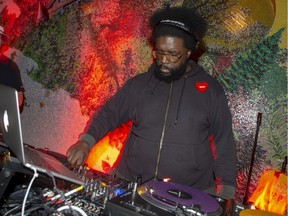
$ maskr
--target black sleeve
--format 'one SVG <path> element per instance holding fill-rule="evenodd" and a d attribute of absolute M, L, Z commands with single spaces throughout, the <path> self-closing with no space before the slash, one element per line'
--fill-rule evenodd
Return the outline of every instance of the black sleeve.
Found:
<path fill-rule="evenodd" d="M 110 131 L 112 131 L 122 124 L 129 121 L 132 113 L 133 113 L 133 92 L 130 88 L 132 83 L 129 81 L 113 96 L 96 112 L 93 115 L 88 123 L 84 133 L 81 135 L 84 140 L 85 135 L 89 135 L 95 139 L 88 143 L 90 147 L 96 142 L 98 141 Z M 96 141 L 93 144 L 92 141 Z M 87 142 L 87 138 L 85 141 Z"/>
<path fill-rule="evenodd" d="M 223 90 L 223 92 L 219 94 L 215 100 L 215 105 L 212 112 L 212 120 L 213 118 L 212 124 L 210 130 L 211 135 L 212 135 L 215 146 L 215 157 L 214 172 L 216 179 L 217 184 L 221 184 L 226 185 L 235 186 L 236 182 L 236 148 L 232 128 L 232 120 L 230 111 L 228 105 L 227 99 L 225 94 Z"/>
<path fill-rule="evenodd" d="M 25 91 L 23 85 L 19 68 L 18 68 L 17 64 L 7 57 L 2 55 L 1 54 L 0 61 L 0 66 L 1 70 L 0 77 L 0 83 L 7 86 L 14 88 L 18 91 Z"/>
<path fill-rule="evenodd" d="M 14 88 L 18 91 L 23 91 L 23 92 L 25 91 L 24 88 L 22 81 L 21 74 L 19 69 L 15 62 L 11 62 L 11 73 L 13 74 L 14 78 L 13 77 L 14 83 L 13 81 Z"/>

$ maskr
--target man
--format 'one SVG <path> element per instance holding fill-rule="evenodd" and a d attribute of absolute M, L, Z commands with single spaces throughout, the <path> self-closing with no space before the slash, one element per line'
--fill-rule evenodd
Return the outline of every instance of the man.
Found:
<path fill-rule="evenodd" d="M 0 51 L 1 49 L 0 58 L 0 84 L 2 84 L 16 89 L 18 93 L 18 99 L 20 111 L 21 113 L 23 109 L 24 93 L 24 89 L 20 73 L 20 71 L 16 63 L 11 60 L 13 59 L 6 57 L 3 53 L 3 42 L 6 42 L 8 39 L 7 35 L 4 32 L 4 30 L 2 26 L 0 26 L 0 36 L 1 34 L 0 41 Z"/>
<path fill-rule="evenodd" d="M 133 124 L 131 130 L 115 172 L 119 176 L 132 181 L 141 176 L 142 180 L 170 178 L 172 182 L 191 186 L 215 194 L 215 187 L 218 194 L 225 198 L 234 198 L 236 164 L 235 166 L 236 154 L 232 130 L 231 116 L 225 94 L 219 83 L 215 80 L 193 61 L 189 59 L 190 54 L 195 50 L 199 40 L 203 37 L 206 30 L 206 22 L 189 9 L 181 8 L 171 8 L 155 12 L 150 19 L 150 25 L 152 29 L 153 56 L 155 60 L 148 71 L 131 79 L 97 112 L 93 115 L 79 141 L 67 150 L 67 160 L 74 166 L 80 166 L 86 159 L 92 146 L 108 132 L 113 130 L 123 123 L 132 120 Z"/>

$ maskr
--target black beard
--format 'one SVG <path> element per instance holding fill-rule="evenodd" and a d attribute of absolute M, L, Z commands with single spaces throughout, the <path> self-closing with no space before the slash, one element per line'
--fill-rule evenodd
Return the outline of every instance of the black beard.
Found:
<path fill-rule="evenodd" d="M 156 61 L 156 67 L 154 73 L 155 77 L 160 80 L 169 83 L 173 81 L 175 81 L 179 79 L 185 74 L 188 62 L 187 61 L 181 65 L 177 68 L 171 70 L 171 75 L 167 76 L 163 75 L 161 72 L 160 67 L 161 69 L 162 64 L 158 64 Z"/>

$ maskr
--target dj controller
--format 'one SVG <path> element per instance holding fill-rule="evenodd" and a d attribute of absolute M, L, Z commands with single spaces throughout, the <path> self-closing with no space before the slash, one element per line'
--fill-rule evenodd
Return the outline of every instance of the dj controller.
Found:
<path fill-rule="evenodd" d="M 40 173 L 31 186 L 31 180 L 33 177 L 33 172 L 20 164 L 16 158 L 10 157 L 1 153 L 0 182 L 0 215 L 6 216 L 11 215 L 15 216 L 20 215 L 48 215 L 72 215 L 95 216 L 128 216 L 133 215 L 162 216 L 176 215 L 183 216 L 187 215 L 192 216 L 220 216 L 224 215 L 226 204 L 226 200 L 218 197 L 214 197 L 191 187 L 178 184 L 155 180 L 155 179 L 145 182 L 131 182 L 120 178 L 83 167 L 72 171 L 82 179 L 85 185 L 79 185 L 60 179 L 53 180 L 48 176 Z M 58 154 L 58 159 L 63 160 L 60 156 Z"/>

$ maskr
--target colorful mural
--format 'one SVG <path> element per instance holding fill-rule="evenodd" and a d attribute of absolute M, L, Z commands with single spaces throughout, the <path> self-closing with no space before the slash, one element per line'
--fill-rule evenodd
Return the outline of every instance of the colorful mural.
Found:
<path fill-rule="evenodd" d="M 127 79 L 145 71 L 152 61 L 151 50 L 148 40 L 150 30 L 147 25 L 148 17 L 152 12 L 168 3 L 172 6 L 179 6 L 192 7 L 208 20 L 209 29 L 205 39 L 205 51 L 198 61 L 210 74 L 220 81 L 227 93 L 230 107 L 233 117 L 233 125 L 237 146 L 238 163 L 237 194 L 237 199 L 240 203 L 244 197 L 253 143 L 256 129 L 257 112 L 263 113 L 263 117 L 255 157 L 255 161 L 250 188 L 251 193 L 256 187 L 259 177 L 265 170 L 274 169 L 279 169 L 287 153 L 287 22 L 287 6 L 284 0 L 275 1 L 271 0 L 254 1 L 242 0 L 223 1 L 219 0 L 178 0 L 174 1 L 152 0 L 115 0 L 79 1 L 68 8 L 62 8 L 61 13 L 50 16 L 49 20 L 44 19 L 40 22 L 36 22 L 39 14 L 39 6 L 37 0 L 14 0 L 12 9 L 7 2 L 1 3 L 0 21 L 9 36 L 11 46 L 23 51 L 24 55 L 36 62 L 38 67 L 31 68 L 28 72 L 29 77 L 50 91 L 56 92 L 60 89 L 66 91 L 70 97 L 78 101 L 82 116 L 88 117 L 119 89 Z M 103 138 L 94 148 L 87 161 L 90 167 L 105 172 L 115 166 L 130 126 L 129 122 Z M 50 1 L 42 1 L 43 5 L 48 5 Z"/>

